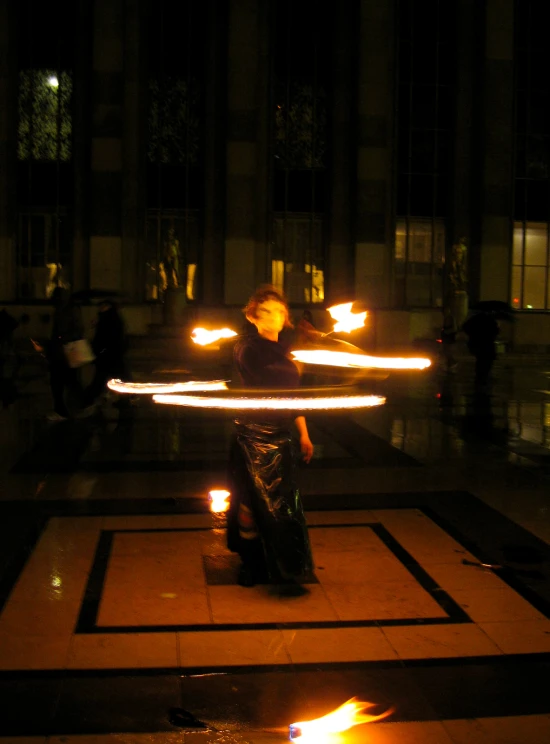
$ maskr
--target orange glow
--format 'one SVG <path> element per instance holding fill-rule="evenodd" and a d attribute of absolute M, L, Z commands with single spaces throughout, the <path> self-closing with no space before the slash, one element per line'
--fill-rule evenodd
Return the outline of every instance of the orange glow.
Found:
<path fill-rule="evenodd" d="M 226 512 L 229 508 L 229 502 L 230 492 L 226 490 L 220 489 L 217 489 L 209 491 L 209 495 L 211 503 L 210 508 L 212 512 L 217 513 Z"/>
<path fill-rule="evenodd" d="M 431 361 L 426 358 L 377 357 L 361 354 L 345 352 L 322 350 L 297 350 L 291 352 L 296 361 L 308 364 L 348 368 L 383 369 L 399 369 L 404 370 L 425 369 L 431 366 Z"/>
<path fill-rule="evenodd" d="M 353 313 L 351 310 L 354 302 L 350 302 L 330 307 L 327 310 L 333 319 L 337 321 L 334 326 L 333 332 L 350 332 L 364 326 L 367 315 L 367 311 L 360 313 Z"/>
<path fill-rule="evenodd" d="M 156 403 L 196 408 L 235 410 L 305 411 L 318 410 L 345 410 L 378 406 L 385 404 L 385 398 L 380 396 L 366 395 L 323 397 L 294 397 L 290 398 L 278 397 L 237 397 L 229 398 L 186 395 L 170 395 L 157 394 L 152 397 Z"/>
<path fill-rule="evenodd" d="M 206 346 L 221 340 L 230 338 L 236 336 L 236 332 L 228 328 L 209 330 L 199 327 L 193 330 L 191 336 L 194 343 L 202 346 Z"/>
<path fill-rule="evenodd" d="M 375 707 L 373 703 L 358 701 L 352 698 L 334 711 L 318 719 L 290 724 L 290 741 L 297 741 L 301 744 L 328 744 L 331 740 L 331 735 L 345 731 L 354 726 L 379 721 L 389 716 L 394 710 L 390 709 L 378 715 L 367 714 L 362 711 Z"/>
<path fill-rule="evenodd" d="M 193 381 L 169 383 L 138 383 L 126 382 L 116 379 L 112 379 L 107 384 L 109 388 L 115 392 L 134 395 L 162 393 L 163 394 L 173 393 L 196 392 L 220 391 L 228 389 L 225 381 Z"/>

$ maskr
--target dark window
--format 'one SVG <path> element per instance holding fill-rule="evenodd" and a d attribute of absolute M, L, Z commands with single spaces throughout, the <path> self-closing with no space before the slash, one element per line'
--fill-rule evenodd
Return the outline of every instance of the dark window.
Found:
<path fill-rule="evenodd" d="M 159 301 L 168 287 L 184 287 L 187 301 L 197 300 L 197 287 L 201 250 L 200 216 L 202 211 L 203 187 L 202 135 L 204 119 L 203 112 L 203 84 L 205 49 L 205 5 L 187 0 L 160 0 L 152 5 L 148 20 L 149 38 L 149 92 L 147 198 L 148 215 L 147 222 L 146 299 Z"/>
<path fill-rule="evenodd" d="M 272 238 L 271 251 L 271 282 L 286 292 L 292 303 L 315 303 L 324 301 L 325 212 L 327 201 L 327 88 L 329 56 L 328 50 L 327 17 L 323 5 L 310 0 L 300 1 L 282 0 L 274 4 L 274 20 L 272 32 L 273 62 L 273 144 Z"/>
<path fill-rule="evenodd" d="M 17 236 L 17 293 L 24 299 L 46 299 L 57 285 L 70 287 L 72 255 L 72 216 L 73 174 L 72 151 L 74 32 L 75 3 L 68 0 L 53 0 L 49 4 L 33 0 L 20 0 L 17 13 L 19 79 L 18 84 L 17 174 L 18 227 Z"/>
<path fill-rule="evenodd" d="M 397 123 L 397 213 L 395 252 L 395 301 L 400 306 L 435 306 L 442 305 L 445 228 L 449 174 L 449 142 L 452 124 L 453 77 L 454 61 L 452 42 L 449 29 L 453 27 L 454 3 L 447 0 L 398 0 L 398 100 Z"/>

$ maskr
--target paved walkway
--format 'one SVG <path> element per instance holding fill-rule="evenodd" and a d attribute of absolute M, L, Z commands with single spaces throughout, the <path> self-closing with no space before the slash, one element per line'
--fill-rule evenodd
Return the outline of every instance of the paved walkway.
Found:
<path fill-rule="evenodd" d="M 231 422 L 220 415 L 170 409 L 143 399 L 126 410 L 106 403 L 95 418 L 48 426 L 42 419 L 50 401 L 40 379 L 26 379 L 18 403 L 1 413 L 0 544 L 0 742 L 94 744 L 198 742 L 270 744 L 288 739 L 288 723 L 322 716 L 353 696 L 395 711 L 385 722 L 353 728 L 339 741 L 382 742 L 545 744 L 550 740 L 550 512 L 548 508 L 550 403 L 546 365 L 524 365 L 503 360 L 491 391 L 473 394 L 469 361 L 455 377 L 398 375 L 373 385 L 388 398 L 384 409 L 309 417 L 316 458 L 300 474 L 316 567 L 304 596 L 287 598 L 268 585 L 245 590 L 235 583 L 236 559 L 224 547 L 224 516 L 209 513 L 207 491 L 223 486 Z"/>

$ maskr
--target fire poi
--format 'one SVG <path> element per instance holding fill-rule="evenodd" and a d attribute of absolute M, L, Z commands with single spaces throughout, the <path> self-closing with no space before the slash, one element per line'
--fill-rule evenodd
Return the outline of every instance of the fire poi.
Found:
<path fill-rule="evenodd" d="M 202 346 L 206 346 L 217 342 L 224 339 L 228 339 L 237 336 L 236 332 L 228 328 L 210 330 L 200 327 L 193 329 L 191 336 L 194 343 Z"/>
<path fill-rule="evenodd" d="M 200 392 L 218 391 L 227 390 L 227 385 L 226 381 L 217 380 L 207 381 L 192 381 L 169 383 L 142 383 L 124 382 L 118 379 L 114 379 L 107 382 L 108 388 L 116 392 L 130 394 L 151 395 L 156 393 L 167 394 L 171 393 Z"/>
<path fill-rule="evenodd" d="M 327 311 L 336 322 L 332 332 L 344 332 L 348 333 L 363 327 L 367 316 L 367 312 L 353 313 L 352 310 L 353 302 L 341 304 L 327 308 Z"/>
<path fill-rule="evenodd" d="M 386 399 L 382 396 L 368 395 L 343 395 L 331 397 L 308 397 L 304 396 L 288 397 L 281 396 L 273 397 L 232 397 L 226 396 L 222 397 L 186 395 L 170 395 L 156 394 L 152 396 L 155 403 L 187 407 L 239 411 L 282 411 L 345 410 L 378 406 L 384 404 Z"/>
<path fill-rule="evenodd" d="M 136 383 L 110 380 L 107 387 L 118 393 L 137 395 L 151 395 L 155 403 L 185 407 L 236 411 L 253 410 L 276 411 L 322 410 L 333 411 L 379 406 L 385 404 L 385 398 L 377 395 L 336 393 L 328 396 L 323 389 L 301 389 L 301 394 L 296 396 L 282 395 L 279 391 L 230 390 L 225 380 L 196 380 L 166 383 Z M 296 362 L 314 366 L 337 368 L 343 370 L 424 370 L 432 364 L 427 358 L 381 357 L 364 354 L 354 345 L 328 338 L 329 334 L 319 334 L 321 348 L 296 349 L 290 353 Z M 353 302 L 330 306 L 327 310 L 335 322 L 332 333 L 339 332 L 349 333 L 364 326 L 368 312 L 352 312 Z M 192 330 L 191 338 L 196 345 L 207 346 L 239 335 L 230 328 L 210 329 L 198 327 Z M 194 393 L 209 393 L 198 396 Z"/>
<path fill-rule="evenodd" d="M 368 702 L 362 702 L 352 698 L 331 713 L 314 720 L 294 723 L 289 726 L 290 741 L 302 744 L 329 744 L 332 734 L 340 733 L 358 725 L 379 721 L 390 716 L 394 709 L 391 708 L 378 715 L 374 715 L 362 712 L 376 706 Z"/>

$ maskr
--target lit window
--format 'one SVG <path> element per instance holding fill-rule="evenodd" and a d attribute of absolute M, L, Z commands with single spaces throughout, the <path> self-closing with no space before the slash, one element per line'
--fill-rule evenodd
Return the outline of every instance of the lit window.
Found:
<path fill-rule="evenodd" d="M 544 222 L 515 222 L 514 227 L 512 261 L 511 305 L 517 309 L 550 309 L 549 266 L 549 224 Z"/>
<path fill-rule="evenodd" d="M 443 220 L 426 220 L 415 218 L 408 221 L 401 219 L 397 221 L 395 240 L 395 271 L 396 291 L 401 298 L 406 298 L 407 306 L 442 306 L 442 275 L 444 262 L 445 240 L 445 226 Z"/>

